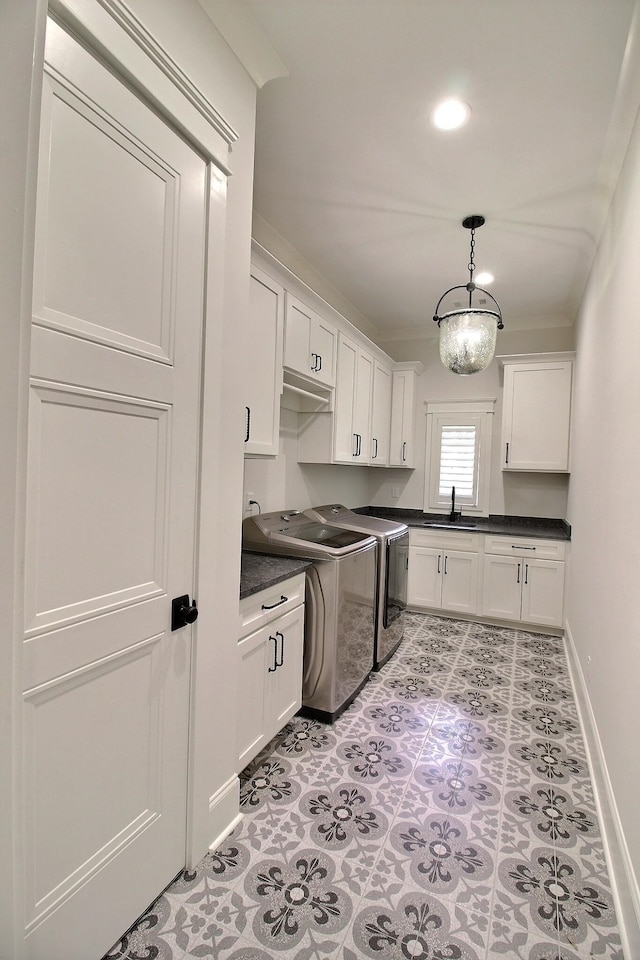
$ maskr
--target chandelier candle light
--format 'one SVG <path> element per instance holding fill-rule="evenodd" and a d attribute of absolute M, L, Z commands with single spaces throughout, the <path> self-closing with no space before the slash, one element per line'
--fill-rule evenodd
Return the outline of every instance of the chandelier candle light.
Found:
<path fill-rule="evenodd" d="M 486 222 L 482 215 L 471 215 L 462 220 L 462 226 L 471 231 L 469 269 L 469 283 L 449 288 L 438 301 L 433 319 L 438 325 L 440 332 L 439 350 L 442 363 L 455 374 L 468 375 L 484 370 L 493 359 L 496 343 L 497 331 L 504 328 L 500 307 L 494 297 L 482 288 L 477 286 L 473 280 L 475 244 L 475 230 Z M 458 302 L 453 304 L 454 308 L 440 315 L 440 309 L 444 299 L 457 291 L 466 291 L 468 295 L 467 307 Z"/>

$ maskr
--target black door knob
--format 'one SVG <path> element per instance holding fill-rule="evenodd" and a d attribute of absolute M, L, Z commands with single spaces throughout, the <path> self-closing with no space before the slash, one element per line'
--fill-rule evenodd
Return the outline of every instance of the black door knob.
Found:
<path fill-rule="evenodd" d="M 192 604 L 189 600 L 189 595 L 183 595 L 172 600 L 172 609 L 171 630 L 173 631 L 195 622 L 198 617 L 198 610 L 195 598 Z"/>

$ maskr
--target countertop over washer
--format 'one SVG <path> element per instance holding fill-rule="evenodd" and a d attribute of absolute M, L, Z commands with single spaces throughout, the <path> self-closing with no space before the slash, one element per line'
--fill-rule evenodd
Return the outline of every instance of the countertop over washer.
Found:
<path fill-rule="evenodd" d="M 291 558 L 261 553 L 254 553 L 243 550 L 241 557 L 240 600 L 245 598 L 305 571 L 311 565 L 311 561 L 297 558 Z"/>

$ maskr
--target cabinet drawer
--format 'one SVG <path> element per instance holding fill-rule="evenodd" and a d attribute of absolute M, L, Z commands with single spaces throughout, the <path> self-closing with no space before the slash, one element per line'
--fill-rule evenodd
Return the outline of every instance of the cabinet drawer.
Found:
<path fill-rule="evenodd" d="M 529 538 L 485 535 L 485 554 L 508 556 L 527 557 L 532 559 L 565 560 L 566 545 L 565 541 L 548 540 Z"/>
<path fill-rule="evenodd" d="M 421 546 L 472 552 L 479 552 L 481 539 L 479 534 L 461 531 L 457 532 L 439 529 L 420 529 L 411 527 L 410 532 L 410 546 L 415 547 Z"/>
<path fill-rule="evenodd" d="M 241 637 L 245 636 L 304 602 L 305 582 L 305 574 L 300 574 L 295 577 L 285 580 L 271 587 L 245 598 L 240 601 Z"/>

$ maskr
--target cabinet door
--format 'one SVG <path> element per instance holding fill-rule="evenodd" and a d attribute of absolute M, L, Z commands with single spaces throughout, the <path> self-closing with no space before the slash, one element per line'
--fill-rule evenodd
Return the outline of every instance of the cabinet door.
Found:
<path fill-rule="evenodd" d="M 572 369 L 572 361 L 548 361 L 505 365 L 503 427 L 503 470 L 563 472 L 569 470 L 569 446 Z"/>
<path fill-rule="evenodd" d="M 353 425 L 357 440 L 357 453 L 354 462 L 369 464 L 371 457 L 370 431 L 371 419 L 371 409 L 374 365 L 372 356 L 360 349 L 358 353 Z"/>
<path fill-rule="evenodd" d="M 407 593 L 407 603 L 411 606 L 437 608 L 441 607 L 442 585 L 443 551 L 435 548 L 419 547 L 410 547 Z"/>
<path fill-rule="evenodd" d="M 441 606 L 443 610 L 455 611 L 467 614 L 473 614 L 477 612 L 477 603 L 479 560 L 479 554 L 451 551 L 444 551 Z"/>
<path fill-rule="evenodd" d="M 307 377 L 312 376 L 312 369 L 310 345 L 310 334 L 312 323 L 312 312 L 299 300 L 287 293 L 285 307 L 284 365 L 289 368 Z"/>
<path fill-rule="evenodd" d="M 265 681 L 267 666 L 266 662 L 269 644 L 270 626 L 266 626 L 245 638 L 238 644 L 239 656 L 238 687 L 240 694 L 237 712 L 237 738 L 239 762 L 239 769 L 243 769 L 258 752 L 267 741 L 265 724 L 267 688 Z M 274 656 L 273 641 L 271 647 L 271 655 Z"/>
<path fill-rule="evenodd" d="M 246 455 L 277 455 L 279 443 L 280 399 L 282 391 L 282 359 L 284 312 L 284 289 L 260 271 L 253 267 L 250 282 L 249 327 L 249 337 L 245 360 L 247 426 L 244 451 Z"/>
<path fill-rule="evenodd" d="M 522 583 L 524 575 L 524 560 L 511 557 L 492 555 L 485 555 L 483 566 L 483 576 L 482 615 L 507 620 L 520 620 L 521 612 L 521 603 Z"/>
<path fill-rule="evenodd" d="M 389 452 L 391 409 L 391 387 L 392 377 L 390 369 L 376 360 L 374 370 L 372 406 L 371 447 L 371 465 L 378 466 L 386 466 L 389 461 Z"/>
<path fill-rule="evenodd" d="M 318 316 L 314 316 L 310 334 L 311 366 L 313 378 L 328 386 L 334 386 L 336 380 L 337 330 L 330 324 Z"/>
<path fill-rule="evenodd" d="M 297 711 L 301 705 L 303 652 L 304 606 L 300 606 L 275 622 L 269 634 L 275 638 L 275 661 L 276 669 L 268 673 L 268 667 L 274 665 L 270 660 L 267 667 L 268 701 L 267 707 L 268 717 L 267 739 L 271 739 Z M 269 645 L 267 655 L 268 661 L 272 651 Z"/>
<path fill-rule="evenodd" d="M 558 627 L 562 627 L 564 593 L 564 578 L 565 564 L 561 562 L 538 560 L 524 560 L 524 565 L 522 601 L 522 620 L 527 622 Z"/>
<path fill-rule="evenodd" d="M 350 463 L 354 462 L 357 450 L 357 444 L 354 425 L 354 407 L 356 391 L 356 381 L 358 366 L 358 349 L 357 344 L 341 334 L 339 338 L 334 418 L 334 460 L 338 462 Z"/>
<path fill-rule="evenodd" d="M 390 466 L 398 466 L 410 468 L 415 467 L 414 432 L 414 421 L 415 373 L 411 371 L 393 371 L 391 414 L 390 443 Z"/>

